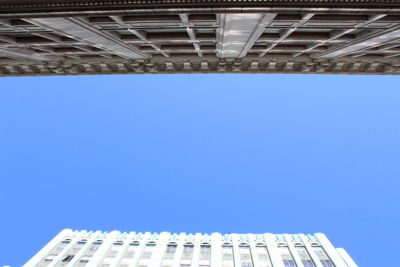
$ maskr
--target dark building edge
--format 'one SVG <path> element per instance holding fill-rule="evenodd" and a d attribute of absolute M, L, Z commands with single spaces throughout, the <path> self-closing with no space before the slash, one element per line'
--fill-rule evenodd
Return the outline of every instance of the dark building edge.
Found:
<path fill-rule="evenodd" d="M 291 8 L 364 8 L 383 9 L 400 8 L 400 1 L 398 0 L 301 0 L 246 0 L 233 2 L 230 0 L 140 0 L 92 0 L 87 1 L 79 0 L 13 0 L 0 0 L 0 14 L 15 14 L 29 12 L 29 13 L 44 12 L 91 11 L 114 11 L 130 9 L 147 9 L 194 8 Z"/>

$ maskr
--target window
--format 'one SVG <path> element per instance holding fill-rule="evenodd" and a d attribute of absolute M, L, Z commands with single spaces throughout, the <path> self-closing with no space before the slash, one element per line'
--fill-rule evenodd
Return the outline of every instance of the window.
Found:
<path fill-rule="evenodd" d="M 147 243 L 146 246 L 149 247 L 155 247 L 156 245 L 157 244 L 153 241 L 151 241 Z"/>
<path fill-rule="evenodd" d="M 222 267 L 232 267 L 234 266 L 233 249 L 232 245 L 228 243 L 226 243 L 222 245 Z"/>
<path fill-rule="evenodd" d="M 177 248 L 177 244 L 175 243 L 169 243 L 166 248 L 165 254 L 164 255 L 164 259 L 173 259 Z"/>
<path fill-rule="evenodd" d="M 134 241 L 130 243 L 129 244 L 123 255 L 122 259 L 128 262 L 128 263 L 130 262 L 129 259 L 132 259 L 138 248 L 140 244 L 138 241 Z"/>
<path fill-rule="evenodd" d="M 295 267 L 297 266 L 287 246 L 279 246 L 278 248 L 280 252 L 283 262 L 285 267 Z"/>
<path fill-rule="evenodd" d="M 302 262 L 304 266 L 305 267 L 315 267 L 314 262 L 311 260 L 302 260 Z"/>
<path fill-rule="evenodd" d="M 61 261 L 64 262 L 69 262 L 73 259 L 75 255 L 68 255 Z"/>
<path fill-rule="evenodd" d="M 243 243 L 239 245 L 240 258 L 241 266 L 242 267 L 251 267 L 253 266 L 251 254 L 249 245 L 247 243 Z"/>
<path fill-rule="evenodd" d="M 90 257 L 86 256 L 85 256 L 81 258 L 79 262 L 82 263 L 88 263 L 90 259 Z"/>
<path fill-rule="evenodd" d="M 211 245 L 207 243 L 204 243 L 200 245 L 200 253 L 199 262 L 199 266 L 208 266 L 210 265 L 211 255 Z"/>
<path fill-rule="evenodd" d="M 260 244 L 260 243 L 256 245 L 256 251 L 259 261 L 259 263 L 260 267 L 272 267 L 272 265 L 268 251 L 267 246 L 264 244 Z"/>
<path fill-rule="evenodd" d="M 296 267 L 296 265 L 294 261 L 292 260 L 283 260 L 284 264 L 285 267 Z"/>
<path fill-rule="evenodd" d="M 61 242 L 59 243 L 58 244 L 51 252 L 52 255 L 58 255 L 71 241 L 71 239 L 66 239 Z"/>
<path fill-rule="evenodd" d="M 180 262 L 180 266 L 183 266 L 181 267 L 186 266 L 191 266 L 191 260 L 189 259 L 182 259 Z"/>
<path fill-rule="evenodd" d="M 167 245 L 166 253 L 173 254 L 175 253 L 177 247 L 176 243 L 171 243 Z"/>
<path fill-rule="evenodd" d="M 82 241 L 78 241 L 72 248 L 72 252 L 74 253 L 76 253 L 86 244 L 86 240 L 80 240 Z"/>
<path fill-rule="evenodd" d="M 313 249 L 315 253 L 318 257 L 321 262 L 321 264 L 325 267 L 335 267 L 335 266 L 331 260 L 326 253 L 324 249 L 320 246 L 313 246 Z"/>
<path fill-rule="evenodd" d="M 47 256 L 44 260 L 46 262 L 50 262 L 54 260 L 57 255 L 58 254 L 51 254 Z"/>
<path fill-rule="evenodd" d="M 102 241 L 97 241 L 93 243 L 89 248 L 89 250 L 93 252 L 97 251 L 100 246 L 102 243 Z"/>
<path fill-rule="evenodd" d="M 141 262 L 138 263 L 142 264 L 146 264 L 146 266 L 149 259 L 150 259 L 155 249 L 156 245 L 156 243 L 152 241 L 147 243 L 146 244 L 146 245 L 143 252 L 141 256 Z"/>
<path fill-rule="evenodd" d="M 297 246 L 295 247 L 297 251 L 304 266 L 305 267 L 315 267 L 315 265 L 311 258 L 310 258 L 309 254 L 304 246 Z"/>
<path fill-rule="evenodd" d="M 203 243 L 200 247 L 200 253 L 210 253 L 211 251 L 211 245 L 207 243 Z"/>
<path fill-rule="evenodd" d="M 334 267 L 334 265 L 331 260 L 321 260 L 322 265 L 325 267 Z"/>
<path fill-rule="evenodd" d="M 191 259 L 193 255 L 193 250 L 194 246 L 193 243 L 187 243 L 185 244 L 184 245 L 183 250 L 182 259 Z"/>
<path fill-rule="evenodd" d="M 122 241 L 117 241 L 113 243 L 115 244 L 113 245 L 118 246 L 122 246 L 124 242 Z"/>
<path fill-rule="evenodd" d="M 99 248 L 101 245 L 103 241 L 102 240 L 98 240 L 94 242 L 93 242 L 85 252 L 81 258 L 80 258 L 78 262 L 81 263 L 88 263 L 91 258 Z M 83 264 L 79 265 L 82 266 L 82 265 Z M 78 264 L 77 266 L 79 266 Z"/>

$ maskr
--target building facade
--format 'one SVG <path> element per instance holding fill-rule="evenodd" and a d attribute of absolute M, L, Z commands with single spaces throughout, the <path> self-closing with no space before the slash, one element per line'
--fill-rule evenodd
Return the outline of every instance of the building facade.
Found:
<path fill-rule="evenodd" d="M 400 74 L 400 5 L 398 0 L 337 0 L 333 1 L 319 0 L 245 0 L 239 1 L 221 0 L 14 0 L 0 0 L 0 76 L 13 76 L 148 73 L 318 73 L 341 74 Z"/>
<path fill-rule="evenodd" d="M 344 249 L 334 247 L 324 234 L 318 233 L 313 235 L 295 234 L 222 234 L 216 233 L 210 234 L 187 234 L 183 233 L 173 234 L 167 232 L 157 233 L 137 233 L 133 232 L 123 233 L 117 231 L 102 232 L 75 231 L 68 229 L 62 231 L 30 260 L 23 267 L 82 266 L 115 267 L 181 267 L 185 266 L 200 267 L 317 267 L 358 267 Z"/>

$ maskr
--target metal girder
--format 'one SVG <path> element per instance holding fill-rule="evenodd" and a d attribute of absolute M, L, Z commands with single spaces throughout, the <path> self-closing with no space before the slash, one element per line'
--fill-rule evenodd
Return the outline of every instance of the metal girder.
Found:
<path fill-rule="evenodd" d="M 304 51 L 297 53 L 292 56 L 296 57 L 299 56 L 316 48 L 343 36 L 352 32 L 362 27 L 364 27 L 386 16 L 385 14 L 381 14 L 379 15 L 375 15 L 370 17 L 367 21 L 360 23 L 356 24 L 353 28 L 334 32 L 330 35 L 329 39 L 321 41 L 316 44 L 312 45 L 308 47 Z"/>
<path fill-rule="evenodd" d="M 388 29 L 373 33 L 358 39 L 354 41 L 338 47 L 335 47 L 316 56 L 318 57 L 323 58 L 335 58 L 345 56 L 361 50 L 365 50 L 366 49 L 371 48 L 387 43 L 400 38 L 400 26 L 396 24 L 396 26 Z"/>
<path fill-rule="evenodd" d="M 79 18 L 71 18 L 65 17 L 63 18 L 38 18 L 24 19 L 27 21 L 39 26 L 62 34 L 66 36 L 83 42 L 87 44 L 101 49 L 128 59 L 143 59 L 148 57 L 138 49 L 119 40 L 112 35 L 108 33 L 100 31 L 84 20 Z"/>
<path fill-rule="evenodd" d="M 358 51 L 357 54 L 354 54 L 350 56 L 354 58 L 366 55 L 369 53 L 373 52 L 374 53 L 379 52 L 383 52 L 390 49 L 395 48 L 400 46 L 400 43 L 396 42 L 395 43 L 391 43 L 383 45 L 375 50 L 371 51 L 367 49 L 366 50 Z M 394 54 L 387 54 L 383 57 L 389 57 Z"/>
<path fill-rule="evenodd" d="M 188 15 L 186 14 L 179 14 L 181 20 L 183 25 L 186 29 L 186 30 L 197 53 L 200 57 L 203 56 L 201 51 L 200 46 L 197 40 L 196 39 L 195 34 L 190 24 Z"/>
<path fill-rule="evenodd" d="M 119 16 L 110 16 L 111 20 L 112 19 L 118 24 L 122 27 L 127 28 L 127 30 L 147 44 L 160 53 L 164 56 L 169 58 L 169 54 L 168 54 L 161 50 L 160 46 L 155 44 L 147 39 L 145 33 L 142 32 L 138 30 L 132 29 L 126 24 L 123 21 Z"/>
<path fill-rule="evenodd" d="M 220 26 L 218 36 L 218 56 L 225 58 L 239 58 L 244 57 L 251 48 L 256 40 L 258 39 L 265 30 L 266 27 L 270 24 L 277 14 L 273 13 L 261 14 L 254 13 L 252 14 L 219 14 L 219 20 Z"/>
<path fill-rule="evenodd" d="M 49 58 L 39 55 L 29 50 L 24 50 L 20 49 L 16 50 L 17 49 L 12 49 L 0 48 L 0 55 L 3 56 L 11 58 L 26 60 L 45 61 L 50 60 Z"/>
<path fill-rule="evenodd" d="M 259 56 L 261 57 L 268 53 L 270 51 L 277 45 L 285 39 L 291 34 L 295 31 L 297 30 L 297 28 L 303 25 L 315 15 L 311 13 L 303 16 L 301 20 L 295 23 L 294 24 L 290 29 L 284 31 L 281 35 L 279 39 L 267 47 Z"/>

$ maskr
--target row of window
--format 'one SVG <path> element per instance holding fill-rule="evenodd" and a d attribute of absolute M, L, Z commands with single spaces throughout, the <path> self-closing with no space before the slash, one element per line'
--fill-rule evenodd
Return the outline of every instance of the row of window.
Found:
<path fill-rule="evenodd" d="M 146 267 L 149 263 L 158 245 L 153 241 L 146 243 L 144 247 L 140 247 L 140 243 L 136 241 L 129 243 L 127 247 L 122 251 L 123 245 L 123 241 L 116 241 L 106 254 L 102 266 L 107 266 L 112 263 L 117 255 L 121 257 L 120 266 L 128 266 L 139 252 L 141 257 L 138 257 L 138 266 Z M 239 245 L 238 250 L 241 267 L 253 267 L 254 261 L 256 256 L 260 267 L 272 267 L 271 259 L 266 245 L 261 243 L 257 244 L 253 253 L 248 244 L 243 243 Z M 88 244 L 86 240 L 82 240 L 75 243 L 61 259 L 60 266 L 66 265 L 74 259 L 81 250 L 85 247 L 84 252 L 77 261 L 75 266 L 85 266 L 90 260 L 102 244 L 101 240 Z M 189 242 L 183 245 L 179 262 L 180 266 L 191 266 L 194 255 L 195 245 Z M 235 263 L 234 250 L 232 244 L 226 243 L 222 245 L 222 267 L 234 267 Z M 198 265 L 205 267 L 210 266 L 211 260 L 211 245 L 208 243 L 203 243 L 199 246 L 198 257 Z M 162 260 L 162 266 L 167 267 L 172 266 L 175 261 L 175 256 L 178 250 L 178 244 L 173 242 L 167 245 Z M 72 241 L 67 239 L 59 243 L 42 262 L 39 266 L 47 266 L 50 262 L 54 261 L 57 257 L 67 246 Z M 291 251 L 286 245 L 278 245 L 278 250 L 283 261 L 285 267 L 297 267 Z M 298 256 L 305 267 L 315 267 L 314 262 L 306 248 L 303 246 L 294 246 Z M 336 267 L 321 246 L 312 246 L 313 251 L 321 263 L 323 267 Z"/>

